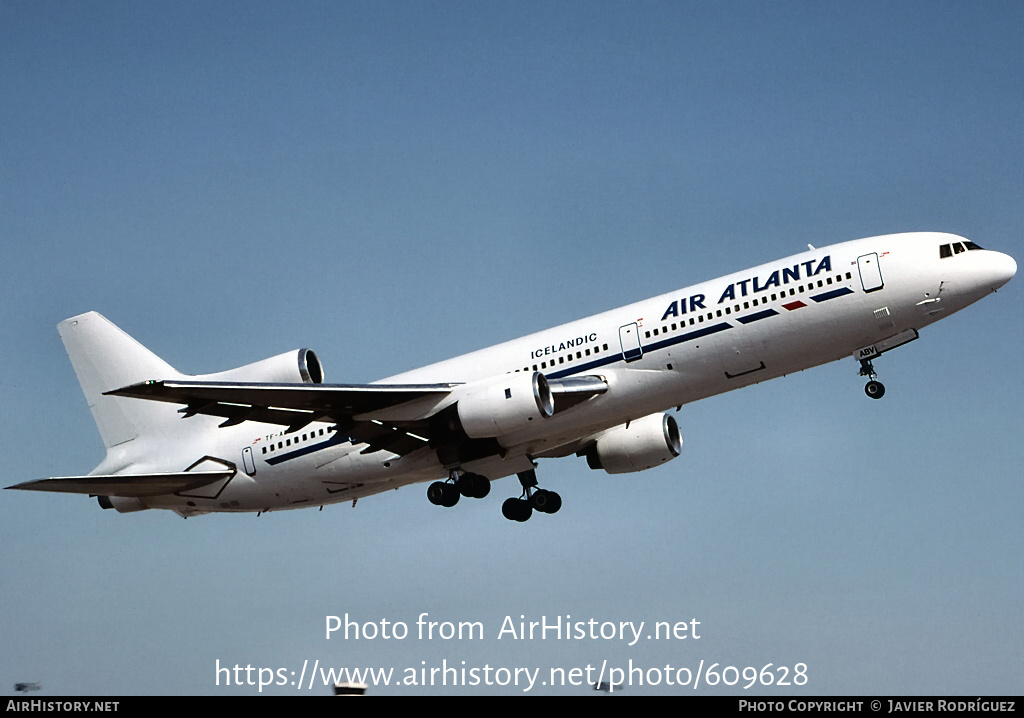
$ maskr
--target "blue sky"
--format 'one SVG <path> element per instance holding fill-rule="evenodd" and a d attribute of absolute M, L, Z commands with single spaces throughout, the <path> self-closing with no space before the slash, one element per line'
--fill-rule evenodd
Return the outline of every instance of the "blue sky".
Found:
<path fill-rule="evenodd" d="M 372 380 L 823 244 L 896 231 L 947 230 L 1021 258 L 1024 254 L 1024 8 L 1017 2 L 709 3 L 6 3 L 0 3 L 0 400 L 4 484 L 90 471 L 103 449 L 54 326 L 66 316 L 97 309 L 181 371 L 202 373 L 238 366 L 300 346 L 316 349 L 332 382 Z M 808 665 L 807 694 L 1021 693 L 1022 689 L 1021 390 L 1020 279 L 996 295 L 923 332 L 920 340 L 877 361 L 887 397 L 869 401 L 851 359 L 685 407 L 677 415 L 686 443 L 679 460 L 645 473 L 612 478 L 573 459 L 541 463 L 540 477 L 564 497 L 561 513 L 517 525 L 500 517 L 500 502 L 517 491 L 514 478 L 497 483 L 487 499 L 446 511 L 429 505 L 420 486 L 325 510 L 189 519 L 164 512 L 115 515 L 83 497 L 0 493 L 0 690 L 38 680 L 47 694 L 253 693 L 256 688 L 215 686 L 215 662 L 297 670 L 309 664 L 405 668 L 465 661 L 467 666 L 665 665 Z M 616 641 L 497 641 L 502 619 L 522 615 L 605 621 L 701 621 L 701 639 L 625 647 Z M 484 641 L 325 641 L 325 615 L 413 623 L 423 611 L 438 621 L 481 621 L 488 631 Z M 517 688 L 389 688 L 377 693 L 456 692 L 517 693 Z M 679 692 L 661 685 L 630 692 Z"/>

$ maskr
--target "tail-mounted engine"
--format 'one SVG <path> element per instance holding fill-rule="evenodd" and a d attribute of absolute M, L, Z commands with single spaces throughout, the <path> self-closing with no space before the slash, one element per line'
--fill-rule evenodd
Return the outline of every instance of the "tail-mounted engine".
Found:
<path fill-rule="evenodd" d="M 193 377 L 205 381 L 219 381 L 320 384 L 324 382 L 324 374 L 321 363 L 315 353 L 309 349 L 294 350 L 244 366 L 218 373 Z"/>

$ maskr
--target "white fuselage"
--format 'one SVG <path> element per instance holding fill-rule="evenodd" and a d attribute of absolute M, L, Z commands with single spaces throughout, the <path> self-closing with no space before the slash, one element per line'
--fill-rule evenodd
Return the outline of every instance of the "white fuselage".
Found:
<path fill-rule="evenodd" d="M 499 439 L 505 455 L 468 463 L 464 468 L 495 479 L 532 468 L 534 459 L 571 454 L 611 427 L 683 404 L 846 357 L 897 336 L 896 343 L 916 337 L 916 331 L 986 296 L 1011 278 L 1017 265 L 1005 254 L 978 249 L 941 255 L 941 246 L 967 242 L 949 234 L 917 233 L 876 237 L 822 247 L 384 379 L 381 384 L 467 383 L 510 372 L 540 372 L 550 379 L 598 375 L 608 383 L 607 392 Z M 383 451 L 360 453 L 366 447 L 332 431 L 330 423 L 314 423 L 294 433 L 251 422 L 220 428 L 212 417 L 193 417 L 187 421 L 206 422 L 208 430 L 175 457 L 133 462 L 132 471 L 178 470 L 207 455 L 238 466 L 239 472 L 214 498 L 167 496 L 145 499 L 148 507 L 173 509 L 185 515 L 217 511 L 262 511 L 347 501 L 412 483 L 442 478 L 448 473 L 430 447 L 402 456 Z"/>

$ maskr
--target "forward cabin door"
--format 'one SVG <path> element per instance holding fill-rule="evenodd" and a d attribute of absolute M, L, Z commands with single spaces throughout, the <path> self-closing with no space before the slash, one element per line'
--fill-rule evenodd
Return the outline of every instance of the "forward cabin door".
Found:
<path fill-rule="evenodd" d="M 883 288 L 883 280 L 880 272 L 879 259 L 877 253 L 864 254 L 857 259 L 858 268 L 863 288 L 865 292 L 872 292 Z"/>

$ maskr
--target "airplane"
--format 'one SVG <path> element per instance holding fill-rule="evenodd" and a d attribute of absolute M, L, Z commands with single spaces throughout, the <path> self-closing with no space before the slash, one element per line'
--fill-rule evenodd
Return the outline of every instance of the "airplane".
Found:
<path fill-rule="evenodd" d="M 871 237 L 808 250 L 799 254 L 367 384 L 327 384 L 318 355 L 304 348 L 220 373 L 190 376 L 178 372 L 98 313 L 90 312 L 62 321 L 57 327 L 106 447 L 105 459 L 88 475 L 31 481 L 6 488 L 93 495 L 102 507 L 124 513 L 148 509 L 169 509 L 186 518 L 214 512 L 262 512 L 352 501 L 414 483 L 430 482 L 426 494 L 432 504 L 452 508 L 461 498 L 484 498 L 496 479 L 517 475 L 522 493 L 503 502 L 502 514 L 521 523 L 536 513 L 556 513 L 563 502 L 557 493 L 540 487 L 535 470 L 540 459 L 577 456 L 609 474 L 636 472 L 662 465 L 680 455 L 683 437 L 669 410 L 700 399 L 852 356 L 873 400 L 885 394 L 872 363 L 881 355 L 918 338 L 921 329 L 998 290 L 1016 274 L 1015 259 L 953 234 L 920 232 Z"/>

